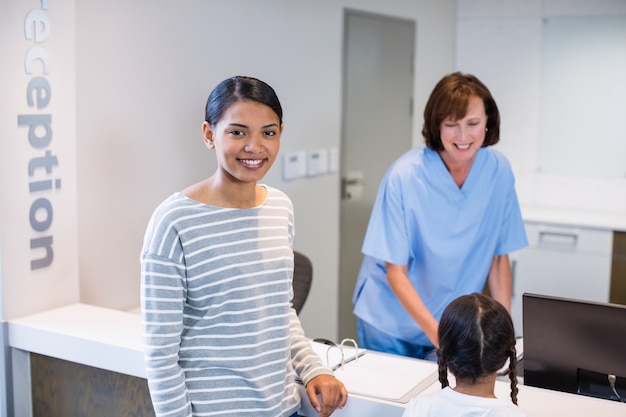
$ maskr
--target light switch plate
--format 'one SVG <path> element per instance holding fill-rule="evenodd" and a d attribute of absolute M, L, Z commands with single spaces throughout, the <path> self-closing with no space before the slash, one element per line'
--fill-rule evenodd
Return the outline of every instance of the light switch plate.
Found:
<path fill-rule="evenodd" d="M 325 174 L 328 172 L 328 149 L 319 149 L 317 150 L 309 151 L 307 157 L 307 176 L 315 176 Z"/>
<path fill-rule="evenodd" d="M 307 155 L 305 151 L 298 151 L 300 152 L 295 152 L 284 154 L 283 159 L 283 180 L 292 180 L 303 177 L 307 176 Z"/>

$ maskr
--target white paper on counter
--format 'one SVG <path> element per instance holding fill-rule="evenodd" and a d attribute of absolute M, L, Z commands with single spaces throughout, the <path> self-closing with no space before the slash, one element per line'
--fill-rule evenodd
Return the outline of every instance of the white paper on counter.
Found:
<path fill-rule="evenodd" d="M 363 355 L 335 370 L 335 376 L 344 383 L 349 393 L 361 395 L 391 401 L 405 403 L 436 381 L 438 377 L 438 368 L 436 362 L 401 357 L 396 355 L 378 354 L 367 350 Z"/>

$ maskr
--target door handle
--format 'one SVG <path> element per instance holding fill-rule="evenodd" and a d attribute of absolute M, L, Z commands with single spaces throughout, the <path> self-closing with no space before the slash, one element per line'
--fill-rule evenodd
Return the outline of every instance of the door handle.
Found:
<path fill-rule="evenodd" d="M 342 199 L 347 200 L 358 200 L 362 197 L 364 188 L 366 184 L 363 177 L 363 172 L 357 171 L 347 172 L 347 176 L 342 178 Z"/>
<path fill-rule="evenodd" d="M 353 178 L 351 179 L 343 178 L 343 183 L 344 187 L 348 186 L 363 185 L 364 187 L 365 183 L 362 178 Z"/>

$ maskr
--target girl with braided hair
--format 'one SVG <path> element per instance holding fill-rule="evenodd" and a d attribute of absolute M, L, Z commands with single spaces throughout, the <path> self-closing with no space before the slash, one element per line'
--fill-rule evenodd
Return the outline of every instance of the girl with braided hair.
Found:
<path fill-rule="evenodd" d="M 434 393 L 416 397 L 408 405 L 402 417 L 448 416 L 453 417 L 527 417 L 526 413 L 517 406 L 517 363 L 514 327 L 509 313 L 501 304 L 492 298 L 477 292 L 459 297 L 450 303 L 443 312 L 438 329 L 439 347 L 437 351 L 439 377 L 443 390 Z M 511 402 L 496 398 L 494 394 L 497 372 L 509 360 L 509 373 L 511 388 Z M 455 378 L 455 388 L 450 387 L 448 379 L 448 371 Z"/>

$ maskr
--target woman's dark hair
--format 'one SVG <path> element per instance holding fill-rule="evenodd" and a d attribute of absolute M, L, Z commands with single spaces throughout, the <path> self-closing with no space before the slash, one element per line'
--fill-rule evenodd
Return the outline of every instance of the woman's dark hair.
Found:
<path fill-rule="evenodd" d="M 443 312 L 439 325 L 438 334 L 440 347 L 437 351 L 439 375 L 439 379 L 443 388 L 449 385 L 447 376 L 448 370 L 458 379 L 471 383 L 496 372 L 509 360 L 509 376 L 511 383 L 511 398 L 513 403 L 517 405 L 517 362 L 515 345 L 516 341 L 513 323 L 509 312 L 498 302 L 492 298 L 478 293 L 459 297 L 450 303 Z"/>
<path fill-rule="evenodd" d="M 474 75 L 456 72 L 445 76 L 440 80 L 431 93 L 424 110 L 424 122 L 422 132 L 427 147 L 436 151 L 440 151 L 444 149 L 441 141 L 440 132 L 441 123 L 449 117 L 455 120 L 461 119 L 466 115 L 469 101 L 473 97 L 479 97 L 483 102 L 487 118 L 487 130 L 482 147 L 486 147 L 496 144 L 499 140 L 500 115 L 496 103 L 487 87 Z"/>
<path fill-rule="evenodd" d="M 267 105 L 276 113 L 279 119 L 279 124 L 282 124 L 282 120 L 283 114 L 281 105 L 274 89 L 264 82 L 255 78 L 244 76 L 235 76 L 224 80 L 217 85 L 210 94 L 207 100 L 205 111 L 205 119 L 211 126 L 215 126 L 229 107 L 234 103 L 238 101 L 252 101 Z"/>

